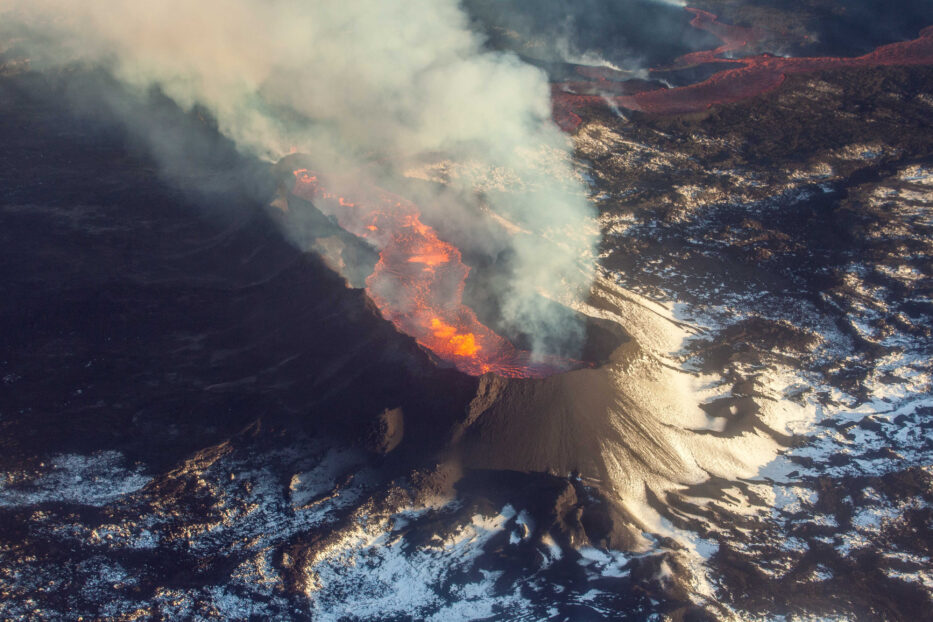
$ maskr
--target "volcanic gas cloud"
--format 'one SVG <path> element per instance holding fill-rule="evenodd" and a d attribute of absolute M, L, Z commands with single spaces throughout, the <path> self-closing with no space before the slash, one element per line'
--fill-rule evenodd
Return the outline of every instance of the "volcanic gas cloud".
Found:
<path fill-rule="evenodd" d="M 587 292 L 592 280 L 597 229 L 584 188 L 573 170 L 569 141 L 551 121 L 550 85 L 545 73 L 512 55 L 487 49 L 458 0 L 348 0 L 340 3 L 297 0 L 186 0 L 83 2 L 68 0 L 9 0 L 0 4 L 0 26 L 11 26 L 39 69 L 50 71 L 73 62 L 98 67 L 124 84 L 123 92 L 145 99 L 154 91 L 207 118 L 245 153 L 276 163 L 292 149 L 312 155 L 318 170 L 300 178 L 298 190 L 350 231 L 372 243 L 383 255 L 367 286 L 387 320 L 469 374 L 492 370 L 505 375 L 538 375 L 549 367 L 531 363 L 573 350 L 565 335 L 583 336 L 581 325 L 573 326 L 540 300 Z M 439 161 L 470 164 L 464 174 L 450 176 L 430 192 L 464 200 L 431 201 L 432 215 L 457 228 L 458 251 L 421 222 L 413 205 L 374 188 L 404 176 L 413 162 Z M 459 252 L 509 267 L 483 295 L 498 312 L 503 328 L 526 338 L 536 356 L 520 352 L 477 320 L 460 299 L 467 272 Z M 491 240 L 462 209 L 478 203 L 522 234 Z M 341 188 L 372 188 L 359 197 L 332 197 L 310 178 L 346 178 L 349 171 L 371 171 Z M 178 170 L 179 149 L 165 133 L 149 132 L 145 138 L 167 169 Z M 302 248 L 311 248 L 315 234 L 302 227 L 300 214 L 282 218 L 285 235 Z M 104 114 L 121 117 L 132 128 L 145 127 L 144 106 L 124 101 Z M 173 177 L 184 183 L 184 171 Z"/>

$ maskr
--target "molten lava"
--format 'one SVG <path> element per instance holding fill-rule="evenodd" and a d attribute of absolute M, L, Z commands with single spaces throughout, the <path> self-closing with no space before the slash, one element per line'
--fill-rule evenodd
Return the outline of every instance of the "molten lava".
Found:
<path fill-rule="evenodd" d="M 296 179 L 293 194 L 312 203 L 322 212 L 335 218 L 342 228 L 372 244 L 381 254 L 373 272 L 366 280 L 366 290 L 385 318 L 392 322 L 398 330 L 415 338 L 418 343 L 467 374 L 478 375 L 489 372 L 506 377 L 542 377 L 582 365 L 576 361 L 552 358 L 542 361 L 533 359 L 531 353 L 521 350 L 480 322 L 473 310 L 463 304 L 462 295 L 469 271 L 456 247 L 440 239 L 432 228 L 421 221 L 417 205 L 377 187 L 360 188 L 351 195 L 337 195 L 326 189 L 319 176 L 305 169 L 294 171 Z"/>
<path fill-rule="evenodd" d="M 768 92 L 780 86 L 787 75 L 853 67 L 926 65 L 933 64 L 933 25 L 921 30 L 917 39 L 882 46 L 864 56 L 849 58 L 827 57 L 786 58 L 763 54 L 738 58 L 724 58 L 722 54 L 742 50 L 775 34 L 758 28 L 745 28 L 721 23 L 714 14 L 696 9 L 686 8 L 695 15 L 690 23 L 693 27 L 707 31 L 719 38 L 723 44 L 715 49 L 691 53 L 676 59 L 673 65 L 652 71 L 666 71 L 713 63 L 731 63 L 739 66 L 718 72 L 702 82 L 682 87 L 641 90 L 630 94 L 622 92 L 618 82 L 612 82 L 612 72 L 579 68 L 577 73 L 593 78 L 593 82 L 566 82 L 552 86 L 553 120 L 565 131 L 575 131 L 582 121 L 577 112 L 589 106 L 604 106 L 608 103 L 624 108 L 654 114 L 679 114 L 702 111 L 716 104 L 728 104 Z"/>
<path fill-rule="evenodd" d="M 712 50 L 707 50 L 690 53 L 676 59 L 672 69 L 678 69 L 703 64 L 717 62 L 727 62 L 731 60 L 722 58 L 724 54 L 742 49 L 768 38 L 769 32 L 759 28 L 747 28 L 719 22 L 717 16 L 707 11 L 686 7 L 686 11 L 695 15 L 689 24 L 694 28 L 708 32 L 720 40 L 722 45 Z M 738 60 L 733 62 L 742 62 Z"/>

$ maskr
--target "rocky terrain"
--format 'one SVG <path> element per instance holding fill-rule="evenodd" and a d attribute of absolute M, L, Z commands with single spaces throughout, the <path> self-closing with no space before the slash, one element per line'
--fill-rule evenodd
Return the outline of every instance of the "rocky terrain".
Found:
<path fill-rule="evenodd" d="M 589 296 L 566 311 L 588 317 L 587 367 L 539 379 L 462 375 L 384 320 L 360 288 L 366 275 L 337 275 L 327 249 L 371 254 L 300 197 L 288 196 L 267 164 L 239 155 L 203 114 L 183 111 L 156 92 L 143 101 L 153 126 L 133 129 L 98 111 L 109 102 L 78 87 L 90 80 L 104 94 L 118 87 L 102 74 L 42 75 L 8 52 L 0 75 L 0 477 L 0 619 L 629 620 L 920 620 L 933 604 L 933 400 L 931 396 L 933 289 L 933 66 L 855 68 L 790 75 L 774 91 L 690 114 L 656 115 L 604 106 L 586 106 L 572 135 L 577 174 L 586 180 L 602 231 L 598 277 Z M 755 52 L 858 55 L 897 39 L 915 5 L 861 41 L 847 36 L 860 18 L 861 2 L 842 15 L 834 2 L 709 2 L 699 5 L 728 23 L 785 33 Z M 304 210 L 321 233 L 314 253 L 294 248 L 277 228 L 283 209 Z M 171 169 L 157 167 L 145 132 L 192 136 Z M 431 162 L 413 168 L 412 178 L 433 183 L 457 171 L 455 162 Z M 714 47 L 717 41 L 697 32 L 658 58 Z M 478 266 L 467 285 L 466 300 L 480 300 L 491 266 Z M 500 28 L 496 46 L 527 42 L 526 33 Z M 686 33 L 690 17 L 657 9 Z M 486 181 L 510 192 L 507 177 Z"/>

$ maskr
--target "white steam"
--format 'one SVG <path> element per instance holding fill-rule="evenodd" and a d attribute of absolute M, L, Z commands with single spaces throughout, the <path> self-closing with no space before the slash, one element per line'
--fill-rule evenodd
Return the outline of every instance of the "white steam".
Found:
<path fill-rule="evenodd" d="M 160 0 L 152 3 L 133 0 L 10 0 L 0 5 L 0 19 L 25 37 L 35 67 L 81 63 L 104 67 L 130 88 L 144 90 L 156 85 L 183 108 L 204 107 L 214 116 L 221 131 L 243 151 L 274 162 L 294 149 L 312 155 L 318 168 L 346 179 L 346 171 L 374 170 L 373 162 L 389 176 L 399 176 L 413 160 L 437 153 L 452 161 L 481 161 L 522 181 L 520 192 L 491 193 L 483 198 L 490 209 L 525 233 L 504 237 L 513 256 L 514 275 L 501 297 L 508 322 L 544 333 L 559 330 L 534 301 L 538 292 L 588 290 L 596 232 L 585 194 L 572 174 L 568 141 L 550 121 L 550 92 L 546 75 L 512 55 L 486 51 L 457 0 Z M 469 176 L 449 179 L 446 205 L 457 205 L 450 196 L 470 198 L 473 190 Z M 531 153 L 564 153 L 563 162 L 543 168 Z M 460 238 L 484 250 L 488 241 Z M 455 222 L 470 222 L 458 214 Z"/>

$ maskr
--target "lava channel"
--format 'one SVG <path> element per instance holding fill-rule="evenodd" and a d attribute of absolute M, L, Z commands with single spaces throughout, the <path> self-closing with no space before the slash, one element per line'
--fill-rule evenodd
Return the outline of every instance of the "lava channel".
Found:
<path fill-rule="evenodd" d="M 292 194 L 314 204 L 317 209 L 334 218 L 343 229 L 367 241 L 379 251 L 379 259 L 372 274 L 366 280 L 366 291 L 386 319 L 393 323 L 400 332 L 410 335 L 421 345 L 466 374 L 479 375 L 489 372 L 505 377 L 524 378 L 539 378 L 582 366 L 578 361 L 549 356 L 542 359 L 518 348 L 479 321 L 474 311 L 462 303 L 464 286 L 470 269 L 463 262 L 459 249 L 439 238 L 434 230 L 420 220 L 420 212 L 414 203 L 376 187 L 360 188 L 352 194 L 335 194 L 326 189 L 319 175 L 306 169 L 294 170 L 296 180 Z"/>
<path fill-rule="evenodd" d="M 933 26 L 922 29 L 917 39 L 884 45 L 865 55 L 851 58 L 833 57 L 810 57 L 788 58 L 762 54 L 738 58 L 723 58 L 723 54 L 741 50 L 766 38 L 769 33 L 760 29 L 732 26 L 718 22 L 716 15 L 696 9 L 686 8 L 696 16 L 691 22 L 692 27 L 708 31 L 721 39 L 723 45 L 712 50 L 691 53 L 677 59 L 671 67 L 659 68 L 651 71 L 666 71 L 710 63 L 730 63 L 739 66 L 719 71 L 702 82 L 680 87 L 643 90 L 630 94 L 620 92 L 622 87 L 611 83 L 604 73 L 594 75 L 592 71 L 577 71 L 582 75 L 597 78 L 591 82 L 566 82 L 552 85 L 553 119 L 565 131 L 574 132 L 583 120 L 577 113 L 586 107 L 611 105 L 652 114 L 683 114 L 703 111 L 714 105 L 732 103 L 768 92 L 780 86 L 787 75 L 838 69 L 864 67 L 926 65 L 933 64 Z"/>

